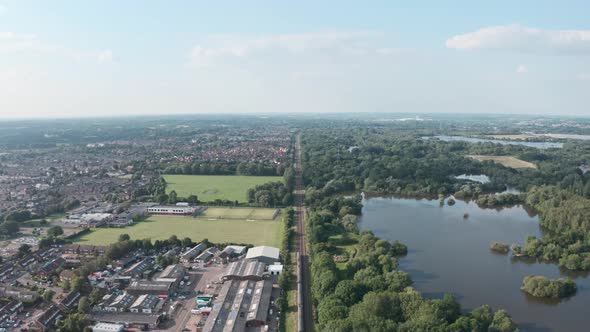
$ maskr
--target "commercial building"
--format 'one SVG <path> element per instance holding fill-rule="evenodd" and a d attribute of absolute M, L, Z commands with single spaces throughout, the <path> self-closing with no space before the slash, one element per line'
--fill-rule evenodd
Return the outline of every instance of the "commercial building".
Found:
<path fill-rule="evenodd" d="M 214 247 L 207 249 L 194 259 L 194 262 L 198 264 L 205 264 L 209 262 L 217 255 L 219 251 L 220 250 L 215 247 Z"/>
<path fill-rule="evenodd" d="M 223 276 L 223 280 L 249 280 L 258 281 L 264 279 L 265 275 L 265 268 L 266 264 L 256 261 L 240 260 L 235 262 L 230 263 L 229 268 L 227 274 Z"/>
<path fill-rule="evenodd" d="M 215 258 L 215 262 L 219 264 L 224 264 L 228 263 L 231 259 L 241 256 L 245 253 L 246 253 L 247 247 L 243 246 L 229 245 L 224 248 Z"/>
<path fill-rule="evenodd" d="M 118 294 L 120 295 L 115 294 L 105 295 L 102 300 L 98 307 L 102 310 L 112 312 L 122 312 L 127 311 L 129 307 L 133 304 L 136 299 L 136 296 L 126 293 Z"/>
<path fill-rule="evenodd" d="M 155 295 L 159 297 L 166 297 L 170 294 L 172 289 L 173 283 L 168 281 L 156 281 L 143 280 L 139 281 L 133 281 L 126 290 L 130 294 L 138 296 L 145 294 Z"/>
<path fill-rule="evenodd" d="M 100 227 L 113 220 L 113 215 L 109 213 L 87 213 L 89 214 L 85 214 L 80 217 L 80 227 L 89 227 L 91 228 Z"/>
<path fill-rule="evenodd" d="M 92 331 L 95 332 L 120 332 L 124 331 L 124 326 L 125 325 L 121 324 L 100 323 L 99 323 L 92 327 Z"/>
<path fill-rule="evenodd" d="M 102 323 L 124 325 L 125 327 L 143 330 L 150 329 L 156 329 L 160 322 L 161 315 L 155 314 L 146 314 L 126 312 L 117 312 L 91 311 L 86 317 L 89 321 L 98 323 L 96 325 Z"/>
<path fill-rule="evenodd" d="M 279 263 L 274 263 L 276 264 L 268 265 L 268 273 L 271 275 L 277 276 L 281 274 L 282 274 L 283 269 L 284 267 L 283 265 Z"/>
<path fill-rule="evenodd" d="M 192 260 L 203 252 L 207 247 L 208 246 L 204 243 L 200 243 L 183 253 L 180 257 L 180 262 L 183 263 L 188 263 L 192 262 Z"/>
<path fill-rule="evenodd" d="M 130 312 L 138 313 L 151 314 L 157 312 L 157 308 L 161 300 L 160 298 L 154 295 L 147 294 L 143 294 L 136 299 L 129 309 Z"/>
<path fill-rule="evenodd" d="M 246 254 L 246 260 L 255 260 L 269 265 L 279 261 L 279 254 L 280 250 L 277 247 L 261 246 L 250 248 Z"/>
<path fill-rule="evenodd" d="M 182 265 L 178 264 L 174 264 L 166 267 L 159 276 L 155 279 L 156 281 L 171 282 L 173 286 L 171 287 L 176 287 L 184 277 L 186 273 L 186 268 Z"/>
<path fill-rule="evenodd" d="M 148 207 L 147 210 L 148 214 L 153 215 L 172 215 L 187 216 L 191 215 L 195 212 L 196 208 L 189 206 L 181 206 L 175 205 L 173 206 L 158 206 Z"/>
<path fill-rule="evenodd" d="M 140 278 L 149 276 L 151 274 L 154 264 L 151 258 L 146 258 L 132 265 L 121 273 L 124 276 L 128 276 L 134 278 Z"/>
<path fill-rule="evenodd" d="M 270 300 L 272 289 L 272 282 L 268 280 L 255 281 L 247 280 L 243 281 L 235 280 L 225 282 L 218 296 L 213 303 L 211 312 L 203 328 L 202 332 L 238 332 L 245 331 L 249 327 L 259 327 L 265 325 L 267 320 L 270 304 Z"/>

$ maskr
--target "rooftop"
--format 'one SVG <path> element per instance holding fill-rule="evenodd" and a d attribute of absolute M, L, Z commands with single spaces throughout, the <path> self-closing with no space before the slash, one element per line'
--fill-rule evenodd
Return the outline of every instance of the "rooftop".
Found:
<path fill-rule="evenodd" d="M 225 282 L 221 290 L 212 307 L 211 313 L 208 318 L 203 328 L 203 332 L 232 332 L 245 331 L 247 323 L 253 321 L 266 322 L 272 289 L 272 282 L 267 280 L 257 281 L 245 280 L 247 281 L 234 281 Z"/>
<path fill-rule="evenodd" d="M 265 246 L 257 246 L 259 247 L 254 247 L 249 249 L 246 255 L 246 259 L 255 259 L 261 257 L 269 257 L 278 260 L 280 251 L 279 249 L 275 247 Z"/>

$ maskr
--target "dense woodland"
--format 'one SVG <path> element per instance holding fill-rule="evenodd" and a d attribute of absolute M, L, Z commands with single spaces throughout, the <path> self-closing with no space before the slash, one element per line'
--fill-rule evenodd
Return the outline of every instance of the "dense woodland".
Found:
<path fill-rule="evenodd" d="M 463 190 L 465 197 L 470 197 L 483 193 L 502 190 L 508 186 L 525 191 L 532 186 L 549 185 L 558 185 L 584 197 L 590 197 L 590 174 L 582 175 L 579 166 L 590 159 L 590 144 L 565 144 L 564 148 L 543 150 L 517 145 L 502 145 L 490 143 L 443 142 L 431 139 L 423 139 L 414 132 L 406 133 L 385 127 L 344 130 L 308 130 L 303 138 L 304 150 L 303 159 L 307 166 L 304 170 L 305 184 L 324 189 L 328 193 L 357 190 L 381 194 L 391 194 L 415 196 L 435 196 L 439 194 L 453 194 Z M 516 170 L 491 162 L 479 162 L 466 157 L 466 155 L 497 155 L 514 156 L 535 163 L 539 169 Z M 461 174 L 486 174 L 492 182 L 485 184 L 479 184 L 453 178 Z"/>

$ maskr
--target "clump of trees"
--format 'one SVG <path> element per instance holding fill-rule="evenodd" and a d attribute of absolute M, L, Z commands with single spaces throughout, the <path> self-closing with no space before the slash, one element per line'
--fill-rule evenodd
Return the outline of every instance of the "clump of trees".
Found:
<path fill-rule="evenodd" d="M 585 198 L 566 190 L 553 186 L 532 187 L 526 195 L 526 204 L 540 214 L 540 224 L 546 234 L 542 239 L 531 236 L 527 237 L 524 247 L 515 246 L 514 255 L 525 256 L 559 262 L 560 266 L 570 270 L 590 270 L 590 199 Z"/>
<path fill-rule="evenodd" d="M 491 194 L 479 195 L 476 201 L 477 205 L 484 208 L 492 208 L 502 206 L 510 206 L 519 204 L 523 204 L 526 194 L 520 194 L 504 193 L 499 195 L 495 194 Z"/>
<path fill-rule="evenodd" d="M 523 284 L 521 288 L 524 292 L 536 297 L 547 298 L 553 298 L 555 299 L 568 297 L 574 295 L 577 289 L 575 282 L 570 279 L 556 279 L 552 280 L 542 276 L 526 276 L 523 281 Z"/>
<path fill-rule="evenodd" d="M 499 253 L 506 254 L 508 253 L 510 249 L 508 244 L 504 243 L 497 242 L 493 242 L 490 246 L 490 250 L 494 251 Z"/>
<path fill-rule="evenodd" d="M 291 205 L 293 198 L 291 192 L 283 182 L 269 182 L 269 183 L 258 185 L 253 188 L 248 189 L 247 194 L 249 204 L 250 203 L 262 207 L 285 206 Z"/>

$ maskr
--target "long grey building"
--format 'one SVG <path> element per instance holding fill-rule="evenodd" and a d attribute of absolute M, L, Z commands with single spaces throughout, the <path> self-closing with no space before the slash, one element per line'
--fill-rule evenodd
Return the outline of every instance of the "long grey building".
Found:
<path fill-rule="evenodd" d="M 249 280 L 258 281 L 264 279 L 265 275 L 265 270 L 266 264 L 258 261 L 239 260 L 230 264 L 227 274 L 223 276 L 223 280 Z"/>
<path fill-rule="evenodd" d="M 270 300 L 272 289 L 272 282 L 268 280 L 255 281 L 249 280 L 234 280 L 225 282 L 218 296 L 212 306 L 211 312 L 203 328 L 203 332 L 240 332 L 244 331 L 249 327 L 258 327 L 266 324 L 270 305 Z"/>

